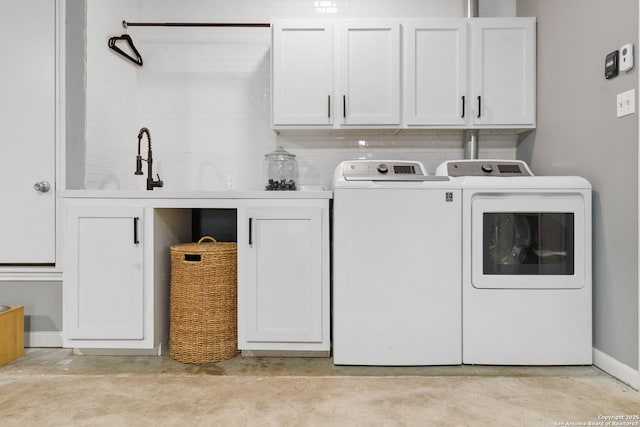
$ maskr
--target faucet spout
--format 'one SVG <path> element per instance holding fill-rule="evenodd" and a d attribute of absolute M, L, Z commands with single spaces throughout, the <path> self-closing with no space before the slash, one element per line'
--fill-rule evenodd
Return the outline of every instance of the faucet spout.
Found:
<path fill-rule="evenodd" d="M 158 187 L 163 187 L 163 182 L 157 174 L 158 179 L 156 180 L 153 179 L 153 171 L 152 167 L 153 161 L 151 139 L 149 130 L 145 127 L 140 129 L 138 136 L 138 152 L 136 158 L 136 168 L 135 175 L 143 175 L 142 168 L 142 162 L 143 160 L 147 162 L 148 170 L 148 174 L 146 182 L 147 184 L 147 190 L 152 190 Z M 141 156 L 141 142 L 142 138 L 146 133 L 148 144 L 147 159 L 143 159 Z"/>

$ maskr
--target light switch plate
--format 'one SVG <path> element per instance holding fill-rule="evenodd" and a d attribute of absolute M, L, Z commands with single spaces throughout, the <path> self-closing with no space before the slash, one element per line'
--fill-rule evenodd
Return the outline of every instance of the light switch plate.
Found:
<path fill-rule="evenodd" d="M 635 89 L 632 89 L 622 93 L 617 94 L 616 106 L 617 110 L 617 117 L 621 117 L 629 115 L 635 113 Z"/>

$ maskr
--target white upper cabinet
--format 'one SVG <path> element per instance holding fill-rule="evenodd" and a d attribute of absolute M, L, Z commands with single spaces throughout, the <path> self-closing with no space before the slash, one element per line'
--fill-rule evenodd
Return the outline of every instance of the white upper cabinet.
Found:
<path fill-rule="evenodd" d="M 467 128 L 531 128 L 535 126 L 535 18 L 453 18 L 410 21 L 405 22 L 405 86 L 404 121 L 407 127 Z"/>
<path fill-rule="evenodd" d="M 535 33 L 536 29 L 535 18 L 474 18 L 469 21 L 472 34 L 470 78 L 472 88 L 473 124 L 481 126 L 493 126 L 510 125 L 531 127 L 535 125 L 535 85 L 536 55 Z"/>
<path fill-rule="evenodd" d="M 273 128 L 322 128 L 341 129 L 352 128 L 517 129 L 535 128 L 536 93 L 536 18 L 435 18 L 430 19 L 378 20 L 337 20 L 334 24 L 300 21 L 285 24 L 275 21 L 273 27 Z"/>
<path fill-rule="evenodd" d="M 273 21 L 272 26 L 272 123 L 274 128 L 298 127 L 320 128 L 324 127 L 335 128 L 354 126 L 366 127 L 389 126 L 396 127 L 400 126 L 400 25 L 398 21 L 384 20 L 348 20 L 333 24 L 327 22 L 305 21 Z"/>
<path fill-rule="evenodd" d="M 307 21 L 274 21 L 272 27 L 272 69 L 273 125 L 331 125 L 333 121 L 332 101 L 333 91 L 333 28 L 331 23 Z"/>
<path fill-rule="evenodd" d="M 467 88 L 467 19 L 438 19 L 408 22 L 405 26 L 405 97 L 404 112 L 407 126 L 415 125 L 464 126 L 469 115 Z"/>
<path fill-rule="evenodd" d="M 338 104 L 340 104 L 341 124 L 346 125 L 400 125 L 400 25 L 398 21 L 367 21 L 345 21 L 340 24 L 340 83 Z"/>

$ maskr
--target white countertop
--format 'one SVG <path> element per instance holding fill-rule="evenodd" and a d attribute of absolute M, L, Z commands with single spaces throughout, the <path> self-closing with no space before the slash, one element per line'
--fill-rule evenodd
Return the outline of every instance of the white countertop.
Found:
<path fill-rule="evenodd" d="M 63 190 L 59 192 L 60 196 L 66 198 L 90 198 L 113 199 L 332 199 L 333 191 L 219 191 L 193 190 L 172 190 L 156 189 L 151 191 L 137 190 Z"/>

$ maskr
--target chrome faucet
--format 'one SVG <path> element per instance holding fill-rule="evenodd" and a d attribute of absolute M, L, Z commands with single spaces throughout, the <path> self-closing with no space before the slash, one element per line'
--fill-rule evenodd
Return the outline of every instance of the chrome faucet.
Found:
<path fill-rule="evenodd" d="M 136 168 L 135 175 L 143 175 L 142 168 L 142 160 L 146 161 L 148 166 L 148 174 L 146 182 L 147 184 L 147 190 L 152 190 L 157 187 L 163 187 L 163 182 L 157 174 L 158 179 L 156 180 L 153 179 L 152 165 L 153 164 L 151 143 L 151 139 L 149 130 L 145 127 L 140 129 L 138 136 L 138 151 L 136 159 Z M 148 142 L 148 146 L 147 159 L 143 159 L 141 156 L 141 139 L 146 132 Z"/>

